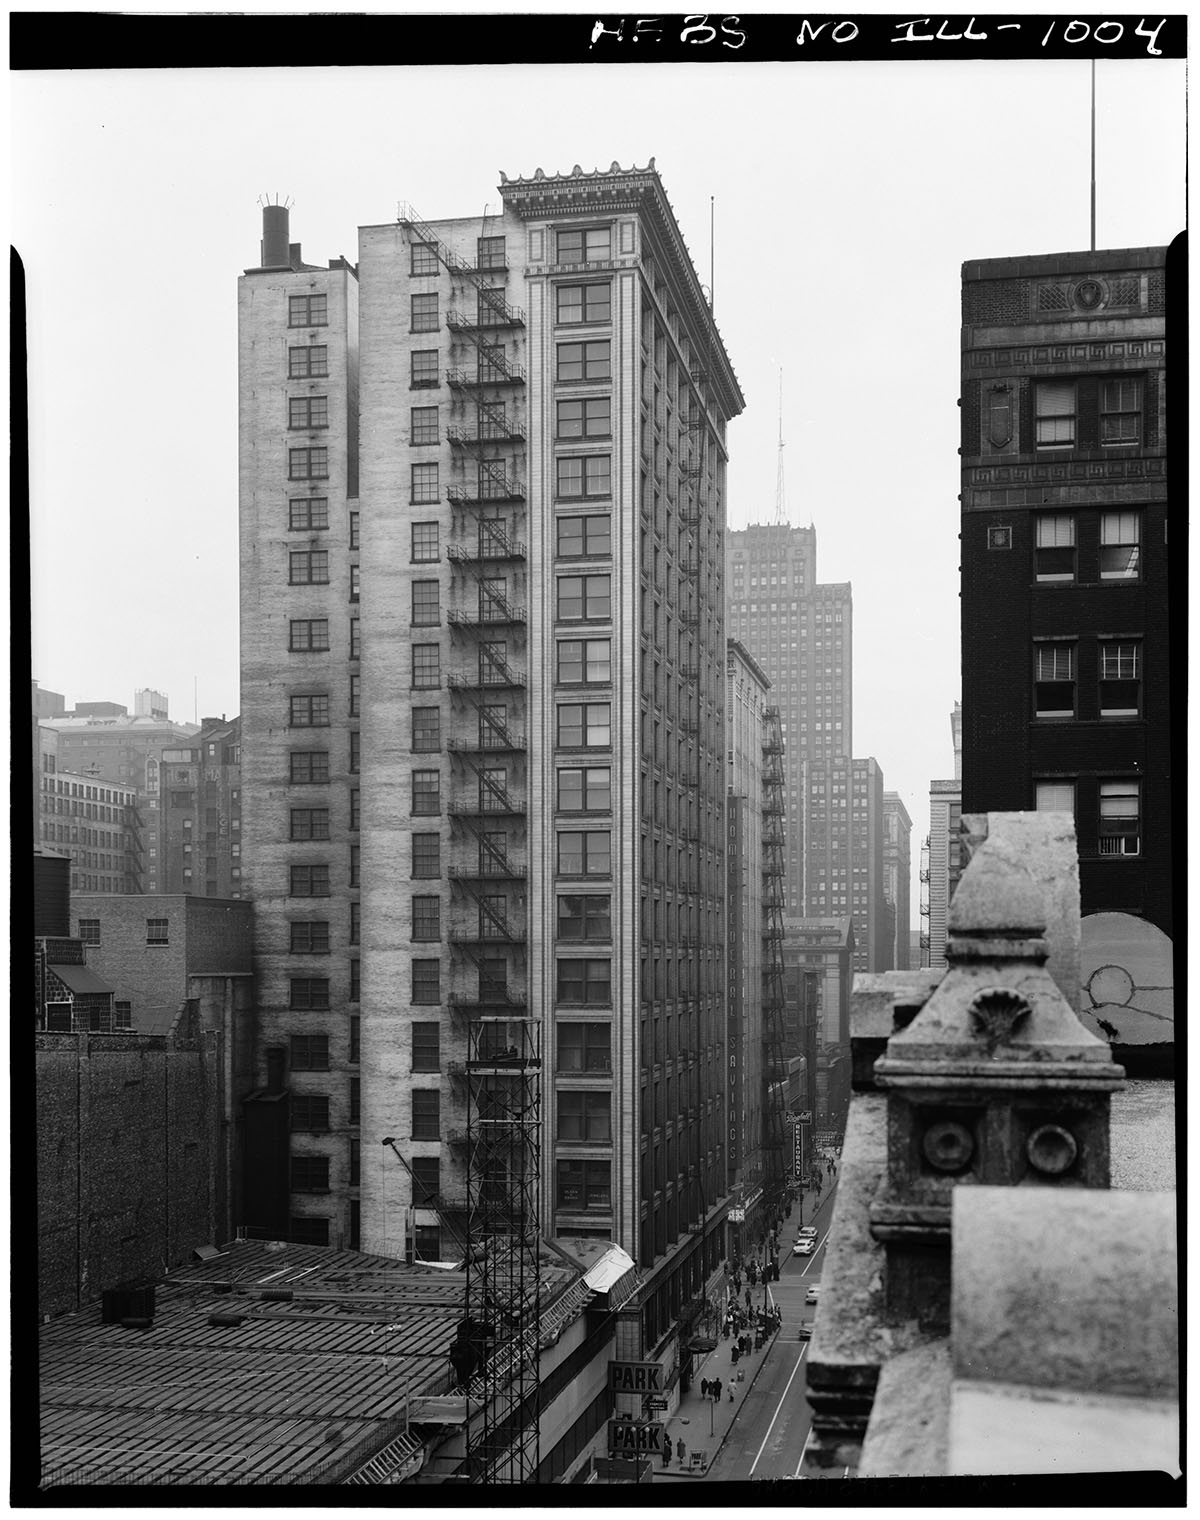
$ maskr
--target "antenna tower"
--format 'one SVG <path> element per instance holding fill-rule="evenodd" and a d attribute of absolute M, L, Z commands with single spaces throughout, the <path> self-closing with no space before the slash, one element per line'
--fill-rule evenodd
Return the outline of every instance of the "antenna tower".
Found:
<path fill-rule="evenodd" d="M 783 458 L 784 441 L 782 430 L 782 368 L 779 380 L 779 424 L 778 457 L 775 514 L 775 525 L 786 525 L 784 456 Z"/>

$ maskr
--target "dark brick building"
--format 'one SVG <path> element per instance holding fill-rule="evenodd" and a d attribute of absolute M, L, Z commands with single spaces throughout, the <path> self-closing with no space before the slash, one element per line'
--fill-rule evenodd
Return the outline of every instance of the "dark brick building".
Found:
<path fill-rule="evenodd" d="M 1083 1014 L 1089 1027 L 1108 1036 L 1123 1059 L 1126 1047 L 1172 1042 L 1171 971 L 1172 916 L 1166 418 L 1166 248 L 1146 248 L 974 261 L 963 265 L 961 562 L 963 716 L 962 813 L 1031 809 L 1073 811 L 1078 841 L 1083 927 Z"/>

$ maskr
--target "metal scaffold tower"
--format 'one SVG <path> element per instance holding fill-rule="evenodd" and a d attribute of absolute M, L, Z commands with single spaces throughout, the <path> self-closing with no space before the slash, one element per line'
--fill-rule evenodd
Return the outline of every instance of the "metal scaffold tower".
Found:
<path fill-rule="evenodd" d="M 403 205 L 398 218 L 408 240 L 432 268 L 449 272 L 453 293 L 446 319 L 452 354 L 445 378 L 454 399 L 446 437 L 454 453 L 455 481 L 446 490 L 455 517 L 447 553 L 453 574 L 448 620 L 453 650 L 447 684 L 459 711 L 446 745 L 452 761 L 450 879 L 457 909 L 449 937 L 454 975 L 449 1001 L 466 1053 L 447 1068 L 465 1107 L 465 1125 L 448 1131 L 449 1143 L 466 1148 L 466 1302 L 455 1361 L 467 1396 L 466 1463 L 468 1480 L 479 1483 L 535 1482 L 540 1459 L 539 1417 L 541 1024 L 527 994 L 526 672 L 526 609 L 513 598 L 511 580 L 523 567 L 524 469 L 524 371 L 508 348 L 524 325 L 524 312 L 507 304 L 504 238 L 479 237 L 474 263 L 453 251 L 432 227 Z"/>
<path fill-rule="evenodd" d="M 762 877 L 764 921 L 762 991 L 763 1019 L 762 1048 L 765 1180 L 764 1192 L 768 1207 L 778 1210 L 787 1187 L 788 1149 L 785 1042 L 784 927 L 785 886 L 783 741 L 780 709 L 771 706 L 764 712 Z"/>

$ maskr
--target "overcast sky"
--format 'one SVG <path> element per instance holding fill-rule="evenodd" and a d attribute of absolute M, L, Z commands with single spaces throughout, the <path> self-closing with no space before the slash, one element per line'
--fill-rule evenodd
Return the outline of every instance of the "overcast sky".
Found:
<path fill-rule="evenodd" d="M 710 197 L 715 198 L 715 315 L 747 402 L 729 431 L 729 526 L 774 520 L 782 369 L 787 519 L 818 529 L 817 578 L 854 584 L 854 753 L 875 756 L 912 815 L 914 856 L 928 828 L 928 780 L 953 773 L 949 713 L 959 691 L 957 538 L 960 264 L 968 259 L 1088 248 L 1090 65 L 1083 58 L 1066 62 L 927 62 L 377 68 L 39 73 L 13 75 L 13 238 L 28 281 L 34 677 L 68 699 L 132 702 L 136 687 L 166 690 L 174 718 L 238 712 L 236 278 L 259 260 L 260 195 L 292 197 L 291 236 L 312 264 L 357 254 L 357 226 L 391 221 L 405 199 L 426 219 L 497 212 L 499 176 L 646 164 L 653 155 L 702 281 L 710 279 Z M 1097 65 L 1098 247 L 1166 244 L 1185 226 L 1183 62 L 1104 60 Z"/>

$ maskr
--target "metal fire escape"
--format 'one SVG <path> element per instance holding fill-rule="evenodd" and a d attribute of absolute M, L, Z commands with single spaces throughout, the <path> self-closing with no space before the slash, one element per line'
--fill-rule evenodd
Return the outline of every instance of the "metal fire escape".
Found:
<path fill-rule="evenodd" d="M 789 1158 L 786 1101 L 784 938 L 783 912 L 785 904 L 784 799 L 783 744 L 780 709 L 771 706 L 764 711 L 762 876 L 763 898 L 762 1047 L 765 1195 L 768 1211 L 779 1210 L 786 1189 Z"/>
<path fill-rule="evenodd" d="M 472 264 L 451 250 L 408 206 L 398 217 L 410 242 L 426 245 L 450 275 L 454 292 L 446 320 L 452 352 L 445 379 L 454 397 L 447 439 L 454 452 L 455 480 L 446 491 L 455 516 L 447 553 L 453 573 L 448 619 L 453 650 L 447 683 L 459 712 L 447 744 L 454 772 L 451 785 L 452 987 L 477 989 L 450 992 L 450 1008 L 465 1042 L 465 1057 L 446 1066 L 465 1103 L 465 1126 L 448 1130 L 447 1141 L 465 1149 L 467 1230 L 465 1323 L 477 1328 L 481 1357 L 467 1383 L 466 1476 L 475 1483 L 535 1482 L 540 1456 L 539 1346 L 540 1023 L 527 998 L 525 756 L 526 611 L 511 598 L 511 577 L 523 573 L 524 423 L 509 410 L 523 405 L 525 372 L 508 351 L 508 340 L 524 326 L 524 313 L 508 304 L 503 284 L 508 264 L 498 251 Z"/>

